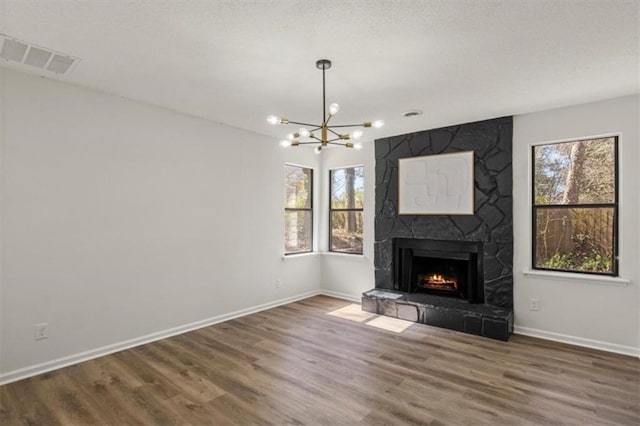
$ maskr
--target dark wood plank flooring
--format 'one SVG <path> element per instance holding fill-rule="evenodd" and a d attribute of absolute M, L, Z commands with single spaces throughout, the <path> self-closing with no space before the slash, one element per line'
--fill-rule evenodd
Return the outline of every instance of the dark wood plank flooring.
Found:
<path fill-rule="evenodd" d="M 298 424 L 350 425 L 355 424 L 505 425 L 510 424 L 639 425 L 640 421 L 640 363 L 638 359 L 516 335 L 507 343 L 417 324 L 397 333 L 372 326 L 378 321 L 385 325 L 388 319 L 362 320 L 367 314 L 326 315 L 347 306 L 350 302 L 319 296 L 120 352 L 0 387 L 0 425 L 57 425 L 127 424 L 153 425 L 193 424 L 197 425 Z"/>

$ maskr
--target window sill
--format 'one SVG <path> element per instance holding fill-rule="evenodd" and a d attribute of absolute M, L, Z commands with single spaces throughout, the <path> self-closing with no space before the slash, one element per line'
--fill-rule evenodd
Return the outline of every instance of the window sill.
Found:
<path fill-rule="evenodd" d="M 367 258 L 362 254 L 353 254 L 336 252 L 332 252 L 328 251 L 329 252 L 321 252 L 322 255 L 325 256 L 335 257 L 350 258 L 361 261 L 365 260 Z"/>
<path fill-rule="evenodd" d="M 307 252 L 303 253 L 294 253 L 286 255 L 282 254 L 282 259 L 283 261 L 293 259 L 303 258 L 306 257 L 315 256 L 319 254 L 321 254 L 317 252 Z"/>
<path fill-rule="evenodd" d="M 606 276 L 575 273 L 562 272 L 544 271 L 527 269 L 522 272 L 526 276 L 537 277 L 549 279 L 555 279 L 575 281 L 584 281 L 609 285 L 622 286 L 628 286 L 631 281 L 627 279 L 619 277 L 614 277 Z"/>

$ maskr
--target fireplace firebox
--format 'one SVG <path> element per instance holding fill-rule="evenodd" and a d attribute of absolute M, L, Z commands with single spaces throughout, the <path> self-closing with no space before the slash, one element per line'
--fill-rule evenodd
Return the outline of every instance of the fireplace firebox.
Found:
<path fill-rule="evenodd" d="M 460 299 L 473 303 L 484 303 L 483 247 L 481 242 L 463 241 L 449 241 L 425 239 L 403 238 L 395 238 L 394 243 L 393 257 L 394 277 L 394 289 L 402 292 L 413 293 L 424 293 Z"/>

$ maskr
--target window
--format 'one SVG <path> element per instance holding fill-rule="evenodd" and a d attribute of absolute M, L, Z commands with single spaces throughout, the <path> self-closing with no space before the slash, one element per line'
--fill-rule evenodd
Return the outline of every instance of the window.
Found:
<path fill-rule="evenodd" d="M 285 165 L 285 254 L 291 254 L 309 252 L 313 251 L 313 169 L 291 165 Z"/>
<path fill-rule="evenodd" d="M 617 136 L 540 145 L 532 147 L 533 169 L 532 213 L 533 223 L 533 268 L 538 269 L 611 275 L 618 276 L 617 254 L 618 234 L 617 224 L 618 212 L 618 198 L 617 179 L 618 173 Z"/>
<path fill-rule="evenodd" d="M 363 165 L 341 169 L 331 170 L 330 175 L 330 251 L 354 254 L 363 254 L 363 202 L 364 190 Z"/>

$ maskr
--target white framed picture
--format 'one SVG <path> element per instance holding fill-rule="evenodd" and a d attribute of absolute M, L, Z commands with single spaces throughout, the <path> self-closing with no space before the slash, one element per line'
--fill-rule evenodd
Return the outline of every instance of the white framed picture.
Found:
<path fill-rule="evenodd" d="M 460 152 L 399 159 L 399 192 L 398 211 L 400 215 L 474 215 L 474 151 Z"/>

